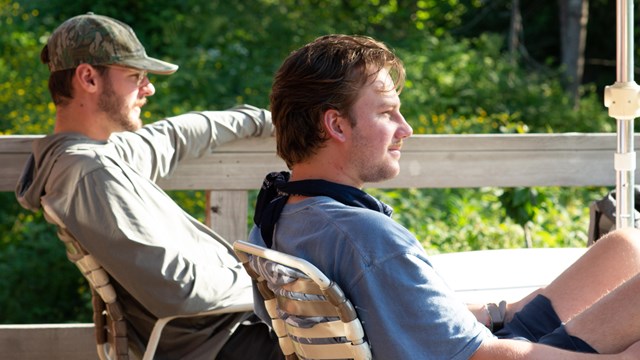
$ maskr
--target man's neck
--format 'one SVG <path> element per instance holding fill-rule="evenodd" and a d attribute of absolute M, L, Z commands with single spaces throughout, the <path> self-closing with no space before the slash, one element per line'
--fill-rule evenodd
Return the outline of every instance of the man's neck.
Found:
<path fill-rule="evenodd" d="M 291 177 L 290 181 L 294 181 L 318 179 L 354 187 L 360 189 L 363 187 L 363 183 L 356 181 L 345 173 L 331 167 L 324 167 L 312 165 L 310 166 L 293 166 L 291 170 Z"/>
<path fill-rule="evenodd" d="M 96 140 L 107 140 L 113 131 L 109 126 L 109 122 L 102 113 L 97 113 L 76 104 L 72 103 L 71 104 L 57 108 L 56 113 L 56 120 L 54 128 L 54 133 L 72 132 L 79 133 Z"/>
<path fill-rule="evenodd" d="M 345 163 L 344 156 L 334 156 L 328 153 L 325 148 L 309 160 L 294 165 L 291 169 L 291 181 L 315 179 L 319 179 L 354 187 L 361 189 L 364 184 L 355 176 L 345 170 L 350 169 L 350 165 Z"/>

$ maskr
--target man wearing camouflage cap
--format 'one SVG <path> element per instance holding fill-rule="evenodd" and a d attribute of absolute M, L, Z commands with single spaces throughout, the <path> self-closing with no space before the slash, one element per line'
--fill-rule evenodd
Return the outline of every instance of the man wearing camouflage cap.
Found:
<path fill-rule="evenodd" d="M 184 114 L 143 126 L 140 117 L 141 109 L 155 90 L 146 73 L 171 75 L 178 66 L 148 56 L 131 28 L 118 20 L 90 13 L 70 18 L 53 32 L 41 54 L 41 59 L 50 68 L 49 89 L 56 108 L 54 133 L 34 142 L 33 150 L 16 188 L 16 195 L 21 205 L 34 211 L 43 209 L 48 218 L 60 227 L 60 232 L 75 238 L 109 273 L 125 312 L 131 351 L 139 354 L 156 318 L 221 308 L 252 299 L 250 280 L 225 240 L 186 213 L 155 184 L 157 180 L 171 174 L 182 160 L 196 158 L 227 141 L 250 136 L 272 136 L 271 116 L 268 111 L 245 105 L 224 111 L 206 111 Z M 173 320 L 164 330 L 155 359 L 280 359 L 282 355 L 267 326 L 255 320 L 253 313 L 233 313 L 207 318 Z"/>

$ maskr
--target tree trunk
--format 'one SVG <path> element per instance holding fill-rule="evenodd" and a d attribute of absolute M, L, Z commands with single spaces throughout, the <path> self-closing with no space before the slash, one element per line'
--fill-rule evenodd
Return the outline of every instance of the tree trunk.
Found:
<path fill-rule="evenodd" d="M 522 31 L 522 19 L 520 9 L 520 0 L 512 0 L 511 15 L 510 27 L 509 36 L 509 54 L 512 62 L 516 62 L 519 49 L 520 45 L 520 38 Z"/>
<path fill-rule="evenodd" d="M 584 69 L 584 54 L 586 39 L 588 16 L 588 0 L 558 0 L 560 12 L 561 61 L 561 63 L 565 70 L 565 87 L 572 98 L 574 107 L 579 107 L 579 94 L 578 90 L 582 80 Z"/>

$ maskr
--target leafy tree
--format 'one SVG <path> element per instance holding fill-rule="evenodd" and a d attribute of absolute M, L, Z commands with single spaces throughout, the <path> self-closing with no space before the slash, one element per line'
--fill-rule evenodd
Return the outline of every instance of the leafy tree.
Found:
<path fill-rule="evenodd" d="M 525 243 L 524 245 L 529 248 L 533 247 L 531 232 L 531 227 L 534 220 L 542 208 L 540 206 L 544 199 L 544 193 L 541 193 L 534 188 L 516 188 L 503 192 L 499 199 L 506 216 L 513 220 L 523 228 Z"/>
<path fill-rule="evenodd" d="M 0 56 L 0 111 L 3 115 L 0 119 L 0 134 L 22 133 L 41 133 L 51 131 L 53 124 L 53 117 L 54 109 L 51 103 L 47 102 L 49 98 L 46 82 L 47 68 L 37 61 L 42 45 L 40 37 L 44 32 L 44 25 L 37 25 L 38 10 L 27 11 L 17 3 L 10 0 L 0 0 L 0 50 L 2 54 L 14 54 L 10 56 Z"/>
<path fill-rule="evenodd" d="M 5 323 L 39 323 L 43 321 L 54 321 L 65 322 L 90 321 L 90 291 L 76 267 L 66 259 L 64 246 L 55 237 L 56 230 L 53 226 L 45 222 L 41 213 L 31 213 L 19 207 L 12 193 L 0 193 L 0 202 L 5 205 L 0 208 L 0 277 L 2 285 L 0 289 L 0 319 Z"/>

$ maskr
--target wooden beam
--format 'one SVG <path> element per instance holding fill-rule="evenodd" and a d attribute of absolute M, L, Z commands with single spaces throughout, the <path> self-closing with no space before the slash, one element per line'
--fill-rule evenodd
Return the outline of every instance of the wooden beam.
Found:
<path fill-rule="evenodd" d="M 4 359 L 27 360 L 73 360 L 98 359 L 94 334 L 94 324 L 30 324 L 28 325 L 0 325 L 0 358 Z"/>
<path fill-rule="evenodd" d="M 415 135 L 406 140 L 401 159 L 401 173 L 397 178 L 381 183 L 367 185 L 371 187 L 392 188 L 416 187 L 421 188 L 475 187 L 494 186 L 506 187 L 525 186 L 613 186 L 615 182 L 613 159 L 616 146 L 615 134 L 603 133 L 588 134 L 576 133 L 561 134 L 490 134 L 468 135 Z M 226 144 L 200 159 L 190 160 L 182 163 L 174 175 L 159 182 L 164 189 L 204 190 L 246 190 L 259 188 L 264 177 L 268 172 L 286 170 L 284 162 L 275 155 L 275 138 L 251 138 Z M 0 191 L 12 191 L 30 151 L 30 141 L 40 136 L 0 136 L 0 162 L 2 169 L 0 176 Z"/>
<path fill-rule="evenodd" d="M 226 240 L 231 244 L 236 240 L 242 239 L 243 240 L 247 239 L 248 231 L 247 221 L 249 208 L 247 191 L 209 191 L 207 194 L 207 216 L 206 225 L 222 236 Z"/>

